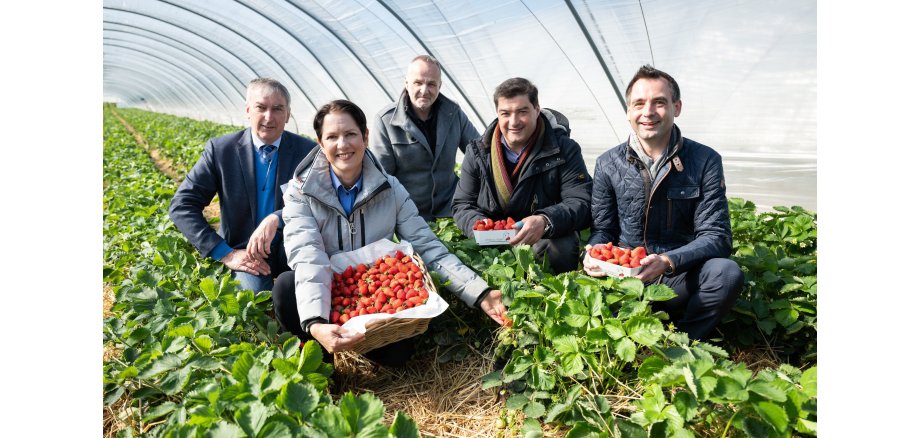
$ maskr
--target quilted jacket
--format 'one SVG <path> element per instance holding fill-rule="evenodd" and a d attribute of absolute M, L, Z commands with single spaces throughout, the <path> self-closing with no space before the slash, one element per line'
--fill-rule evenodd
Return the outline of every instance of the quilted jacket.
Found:
<path fill-rule="evenodd" d="M 647 169 L 627 142 L 619 145 L 601 155 L 596 162 L 592 200 L 592 233 L 589 244 L 612 242 L 621 247 L 645 246 L 649 254 L 665 254 L 672 260 L 676 274 L 712 258 L 724 258 L 730 255 L 732 247 L 730 222 L 721 156 L 711 148 L 681 136 L 679 128 L 675 125 L 672 132 L 668 157 L 653 181 Z"/>

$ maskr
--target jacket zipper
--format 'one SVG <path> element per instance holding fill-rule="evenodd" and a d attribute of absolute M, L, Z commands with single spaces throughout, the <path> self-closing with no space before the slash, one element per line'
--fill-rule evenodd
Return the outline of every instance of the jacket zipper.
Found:
<path fill-rule="evenodd" d="M 340 250 L 344 251 L 343 243 L 341 219 L 344 218 L 348 224 L 351 237 L 352 250 L 354 247 L 354 235 L 358 232 L 352 220 L 335 207 L 325 202 L 318 197 L 301 191 L 303 195 L 314 199 L 321 204 L 329 208 L 337 213 L 337 226 Z M 388 182 L 383 183 L 373 192 L 359 204 L 357 204 L 353 207 L 352 216 L 359 206 L 360 207 L 366 204 L 371 199 L 381 192 L 391 187 Z M 363 210 L 362 213 L 362 234 L 364 229 L 363 218 Z M 364 238 L 363 236 L 362 236 L 362 243 Z"/>
<path fill-rule="evenodd" d="M 357 230 L 354 222 L 351 218 L 346 222 L 348 223 L 351 243 L 351 249 L 354 250 L 355 248 L 355 235 L 357 234 Z M 354 216 L 354 211 L 353 209 L 352 216 L 353 218 Z"/>
<path fill-rule="evenodd" d="M 344 251 L 342 232 L 341 216 L 337 216 L 337 228 L 339 245 L 340 251 Z"/>
<path fill-rule="evenodd" d="M 662 181 L 664 181 L 673 166 L 673 164 L 669 162 L 665 170 L 665 174 L 660 178 L 655 178 L 659 181 L 652 188 L 649 194 L 647 199 L 647 203 L 645 213 L 645 223 L 643 227 L 643 244 L 648 248 L 647 240 L 648 220 L 649 216 L 649 212 L 651 205 L 652 197 Z M 670 200 L 668 203 L 668 220 L 670 223 Z M 648 176 L 648 171 L 646 173 Z"/>
<path fill-rule="evenodd" d="M 360 212 L 361 232 L 361 245 L 362 247 L 366 246 L 366 234 L 365 223 L 364 210 L 363 208 Z"/>

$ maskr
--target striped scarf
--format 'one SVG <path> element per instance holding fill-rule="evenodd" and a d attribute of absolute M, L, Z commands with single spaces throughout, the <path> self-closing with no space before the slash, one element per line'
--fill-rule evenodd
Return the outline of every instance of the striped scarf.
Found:
<path fill-rule="evenodd" d="M 514 187 L 528 157 L 537 142 L 542 139 L 544 132 L 544 124 L 542 118 L 538 118 L 538 124 L 537 128 L 520 155 L 518 160 L 510 175 L 505 165 L 503 146 L 500 141 L 501 137 L 501 131 L 497 125 L 494 130 L 490 145 L 491 153 L 491 159 L 493 178 L 499 197 L 499 202 L 503 210 L 507 209 Z"/>

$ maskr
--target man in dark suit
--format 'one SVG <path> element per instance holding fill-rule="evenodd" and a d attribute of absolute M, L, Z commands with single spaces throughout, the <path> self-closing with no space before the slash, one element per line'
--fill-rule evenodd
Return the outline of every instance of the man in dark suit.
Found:
<path fill-rule="evenodd" d="M 240 288 L 258 292 L 272 289 L 273 278 L 288 269 L 281 231 L 284 225 L 281 215 L 283 202 L 281 186 L 291 179 L 296 166 L 317 143 L 283 129 L 290 116 L 290 94 L 282 84 L 273 79 L 259 78 L 250 82 L 247 88 L 246 112 L 251 127 L 232 134 L 210 139 L 207 143 L 201 157 L 188 174 L 173 197 L 169 211 L 170 219 L 202 255 L 218 260 L 232 270 L 234 278 L 240 281 Z M 215 233 L 203 215 L 203 210 L 217 194 L 220 204 L 220 231 Z"/>

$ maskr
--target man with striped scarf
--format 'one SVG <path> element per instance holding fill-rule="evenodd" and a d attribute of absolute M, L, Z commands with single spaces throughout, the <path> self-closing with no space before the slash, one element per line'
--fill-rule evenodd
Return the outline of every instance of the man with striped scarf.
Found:
<path fill-rule="evenodd" d="M 536 87 L 527 79 L 513 78 L 505 81 L 496 88 L 493 98 L 498 116 L 486 129 L 483 135 L 467 146 L 452 207 L 453 215 L 458 227 L 468 236 L 473 237 L 473 227 L 477 220 L 488 218 L 496 220 L 510 217 L 522 224 L 516 236 L 509 241 L 510 245 L 531 244 L 538 262 L 544 261 L 556 274 L 577 269 L 580 246 L 578 231 L 590 225 L 592 182 L 586 168 L 579 144 L 568 137 L 567 127 L 558 123 L 565 118 L 551 111 L 541 111 Z M 554 121 L 549 118 L 558 115 Z"/>

